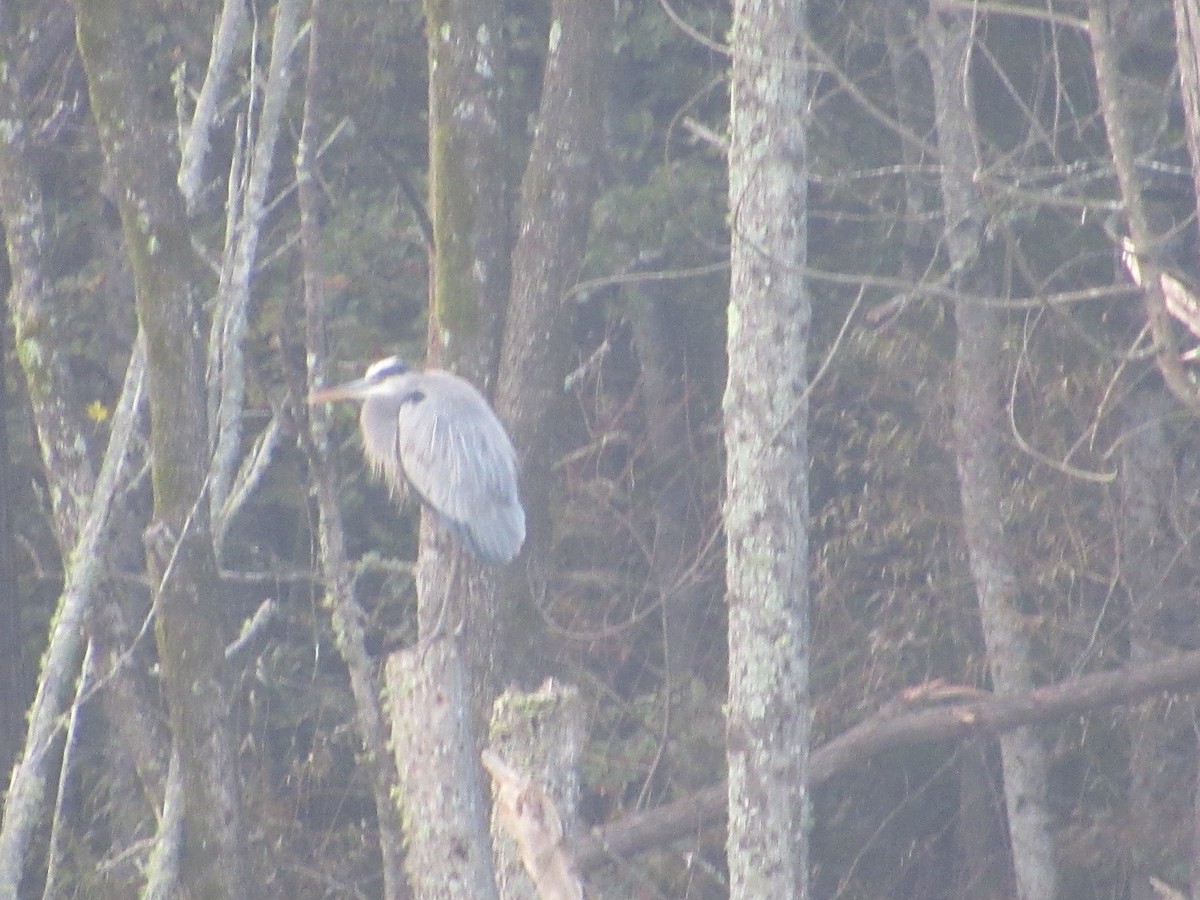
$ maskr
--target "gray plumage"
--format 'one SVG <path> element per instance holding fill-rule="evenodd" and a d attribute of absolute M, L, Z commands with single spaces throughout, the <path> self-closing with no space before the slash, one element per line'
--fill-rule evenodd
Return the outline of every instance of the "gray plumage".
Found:
<path fill-rule="evenodd" d="M 443 370 L 413 371 L 395 356 L 372 364 L 361 379 L 311 395 L 310 404 L 345 399 L 362 400 L 360 424 L 366 458 L 372 467 L 393 489 L 402 490 L 407 484 L 476 557 L 489 564 L 506 564 L 516 557 L 525 539 L 525 518 L 517 486 L 516 452 L 505 430 L 483 396 L 471 383 Z"/>

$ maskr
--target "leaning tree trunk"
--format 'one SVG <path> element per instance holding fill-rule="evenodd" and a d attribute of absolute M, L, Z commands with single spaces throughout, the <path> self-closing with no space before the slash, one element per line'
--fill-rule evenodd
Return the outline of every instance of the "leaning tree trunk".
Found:
<path fill-rule="evenodd" d="M 1003 515 L 1007 499 L 999 450 L 1003 377 L 1001 312 L 985 303 L 966 296 L 955 307 L 957 342 L 953 383 L 955 402 L 954 437 L 968 554 L 977 594 L 993 687 L 997 694 L 1019 693 L 1032 687 L 1029 647 L 1017 606 L 1020 588 L 1013 548 L 1005 533 Z M 945 239 L 959 291 L 984 295 L 987 278 L 980 260 L 984 236 L 983 206 L 972 181 L 977 168 L 973 114 L 969 103 L 970 13 L 931 13 L 921 39 L 932 72 L 941 170 Z M 1018 896 L 1029 900 L 1055 897 L 1057 873 L 1046 802 L 1047 766 L 1045 750 L 1031 729 L 1022 727 L 1000 738 L 1005 798 Z"/>
<path fill-rule="evenodd" d="M 247 892 L 235 747 L 229 721 L 231 691 L 224 678 L 217 577 L 205 491 L 209 447 L 199 285 L 205 283 L 194 262 L 183 203 L 176 187 L 170 131 L 152 107 L 151 82 L 140 63 L 148 17 L 141 5 L 105 0 L 79 0 L 76 6 L 78 41 L 87 76 L 92 112 L 98 128 L 134 278 L 137 318 L 145 336 L 151 429 L 150 446 L 154 503 L 153 522 L 146 536 L 160 662 L 174 746 L 180 760 L 185 846 L 180 855 L 181 889 L 195 897 L 241 897 Z"/>
<path fill-rule="evenodd" d="M 39 820 L 48 783 L 52 783 L 50 742 L 56 737 L 82 657 L 88 618 L 101 591 L 103 563 L 99 554 L 112 503 L 112 490 L 127 448 L 117 435 L 120 430 L 115 420 L 106 465 L 111 476 L 106 491 L 96 491 L 96 477 L 82 435 L 89 431 L 74 394 L 76 386 L 69 372 L 66 349 L 71 344 L 60 307 L 64 300 L 46 282 L 49 227 L 33 155 L 18 62 L 33 35 L 66 32 L 61 40 L 69 40 L 69 22 L 54 22 L 55 9 L 42 18 L 20 23 L 4 15 L 0 60 L 0 115 L 11 124 L 5 141 L 0 142 L 0 216 L 3 220 L 11 282 L 8 301 L 19 359 L 25 379 L 50 496 L 53 521 L 66 575 L 38 676 L 37 691 L 29 713 L 23 749 L 11 775 L 0 834 L 0 884 L 18 884 L 29 856 L 28 846 Z M 113 685 L 130 688 L 127 669 L 113 673 Z M 112 721 L 116 729 L 138 724 L 134 716 Z M 19 740 L 21 721 L 19 715 L 10 739 Z M 14 654 L 6 658 L 14 665 L 20 657 Z"/>
<path fill-rule="evenodd" d="M 523 613 L 527 622 L 538 622 L 529 594 L 540 595 L 548 573 L 551 528 L 550 499 L 555 478 L 554 463 L 563 450 L 564 396 L 562 386 L 570 350 L 571 306 L 564 301 L 581 268 L 596 189 L 612 49 L 613 4 L 555 0 L 537 121 L 522 184 L 517 216 L 517 238 L 512 257 L 512 282 L 496 395 L 497 410 L 509 429 L 520 458 L 522 495 L 528 527 L 527 546 L 520 561 L 504 572 L 501 607 L 509 617 Z M 524 659 L 537 658 L 540 628 L 535 625 L 512 637 Z M 508 677 L 528 679 L 532 673 L 512 671 Z"/>
<path fill-rule="evenodd" d="M 11 282 L 7 301 L 14 328 L 17 352 L 23 366 L 50 493 L 54 523 L 63 560 L 69 559 L 94 486 L 94 474 L 81 439 L 83 424 L 70 408 L 71 383 L 64 353 L 54 331 L 61 318 L 55 315 L 54 299 L 46 287 L 44 250 L 48 231 L 41 190 L 29 156 L 28 135 L 15 62 L 20 39 L 7 20 L 0 51 L 0 116 L 11 125 L 6 139 L 0 142 L 0 216 L 3 220 Z M 55 724 L 67 705 L 72 680 L 76 677 L 84 646 L 83 619 L 90 594 L 63 593 L 55 618 L 65 626 L 54 629 L 39 672 L 39 687 L 31 713 L 25 747 L 11 774 L 0 833 L 0 883 L 19 884 L 50 776 L 49 742 L 57 735 Z M 11 734 L 14 750 L 19 731 Z M 19 711 L 13 724 L 22 725 Z"/>
<path fill-rule="evenodd" d="M 726 732 L 729 820 L 727 847 L 731 898 L 805 897 L 808 883 L 809 640 L 806 352 L 812 307 L 799 272 L 806 259 L 806 4 L 800 0 L 736 0 L 733 11 L 729 175 L 731 222 L 731 298 L 728 315 L 728 380 L 724 398 L 727 492 L 725 514 L 729 616 L 729 694 Z"/>

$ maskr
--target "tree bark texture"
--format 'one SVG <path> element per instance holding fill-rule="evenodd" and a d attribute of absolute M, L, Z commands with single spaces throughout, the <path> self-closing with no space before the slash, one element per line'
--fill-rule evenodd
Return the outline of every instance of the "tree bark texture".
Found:
<path fill-rule="evenodd" d="M 386 664 L 385 679 L 393 731 L 393 747 L 399 775 L 399 798 L 407 841 L 406 872 L 416 900 L 439 898 L 446 900 L 495 900 L 498 896 L 493 872 L 481 772 L 471 719 L 470 686 L 464 663 L 453 642 L 440 640 L 430 646 L 391 654 Z"/>
<path fill-rule="evenodd" d="M 7 353 L 6 342 L 0 342 L 0 767 L 0 771 L 11 771 L 19 745 L 24 723 L 23 715 L 29 683 L 22 666 L 23 633 L 20 615 L 22 604 L 21 587 L 17 578 L 15 536 L 13 519 L 15 482 L 7 423 L 10 402 L 4 374 L 4 357 Z M 0 304 L 6 313 L 8 306 Z"/>
<path fill-rule="evenodd" d="M 1174 0 L 1175 34 L 1187 145 L 1192 162 L 1193 188 L 1195 208 L 1200 211 L 1200 0 Z"/>
<path fill-rule="evenodd" d="M 578 828 L 577 815 L 581 758 L 586 737 L 585 711 L 578 689 L 549 680 L 535 692 L 505 691 L 495 701 L 489 728 L 489 748 L 515 771 L 533 782 L 550 803 L 563 827 L 563 836 L 568 842 Z M 494 800 L 491 821 L 491 831 L 498 886 L 502 900 L 536 900 L 537 893 L 498 806 Z"/>
<path fill-rule="evenodd" d="M 505 58 L 501 7 L 489 0 L 425 0 L 429 64 L 429 166 L 430 206 L 434 235 L 427 363 L 459 373 L 489 395 L 494 389 L 509 286 L 510 259 L 509 206 L 503 115 Z M 505 666 L 504 616 L 498 602 L 498 583 L 438 525 L 431 514 L 423 513 L 417 573 L 418 631 L 428 638 L 439 624 L 451 629 L 464 622 L 464 644 L 479 721 L 485 721 L 487 706 L 499 687 Z"/>
<path fill-rule="evenodd" d="M 529 607 L 530 584 L 544 584 L 552 520 L 550 502 L 555 476 L 553 464 L 564 450 L 564 378 L 570 349 L 571 312 L 564 300 L 582 265 L 603 144 L 602 132 L 613 49 L 613 4 L 554 0 L 537 122 L 521 188 L 512 261 L 512 282 L 501 356 L 496 403 L 518 450 L 528 535 L 522 561 L 508 569 L 503 579 L 501 608 L 508 619 L 521 610 L 532 623 L 537 617 Z M 537 627 L 524 629 L 525 655 L 536 654 Z M 529 672 L 512 673 L 512 677 L 529 678 Z M 521 641 L 514 628 L 505 630 Z"/>
<path fill-rule="evenodd" d="M 0 215 L 3 219 L 11 277 L 9 308 L 14 327 L 16 352 L 26 380 L 42 458 L 47 474 L 53 518 L 62 558 L 66 559 L 74 547 L 94 485 L 95 475 L 83 436 L 86 432 L 85 419 L 75 401 L 75 386 L 69 371 L 64 348 L 69 347 L 60 317 L 55 315 L 59 301 L 45 282 L 47 227 L 41 186 L 29 156 L 26 117 L 13 63 L 19 38 L 7 34 L 3 43 L 4 66 L 0 66 L 0 116 L 10 130 L 0 142 Z"/>
<path fill-rule="evenodd" d="M 225 680 L 217 582 L 205 492 L 208 438 L 198 267 L 194 263 L 182 198 L 176 189 L 169 119 L 157 114 L 151 105 L 145 73 L 139 66 L 140 42 L 151 13 L 141 6 L 106 0 L 81 0 L 76 6 L 78 42 L 86 70 L 92 111 L 111 178 L 134 279 L 138 322 L 145 336 L 151 429 L 151 470 L 155 518 L 146 536 L 160 662 L 174 744 L 179 756 L 183 789 L 185 846 L 180 865 L 182 888 L 197 897 L 242 897 L 246 891 L 237 761 L 229 720 L 230 689 Z"/>
<path fill-rule="evenodd" d="M 388 708 L 402 789 L 398 798 L 407 842 L 406 871 L 416 896 L 495 897 L 480 767 L 475 751 L 474 727 L 483 723 L 504 667 L 503 626 L 496 577 L 470 556 L 428 512 L 423 512 L 415 577 L 418 602 L 418 633 L 424 642 L 461 629 L 461 638 L 435 640 L 406 662 L 393 654 L 386 675 L 392 702 Z M 456 371 L 488 394 L 494 389 L 509 282 L 510 244 L 502 110 L 505 64 L 501 8 L 488 0 L 425 0 L 429 85 L 428 109 L 430 213 L 433 231 L 427 364 Z M 435 670 L 455 679 L 437 692 L 430 681 Z M 402 752 L 405 746 L 438 762 L 436 767 L 415 764 L 423 757 Z"/>
<path fill-rule="evenodd" d="M 9 279 L 2 289 L 7 298 L 3 307 L 6 320 L 19 304 L 26 310 L 43 306 L 41 245 L 45 234 L 41 192 L 27 159 L 24 106 L 13 62 L 20 39 L 0 16 L 0 52 L 4 66 L 0 68 L 0 117 L 12 124 L 13 133 L 0 143 L 0 210 L 8 246 Z M 15 566 L 12 491 L 14 484 L 6 420 L 9 403 L 7 389 L 3 389 L 0 418 L 0 473 L 0 627 L 0 739 L 0 765 L 11 771 L 23 728 L 23 713 L 27 683 L 21 675 L 22 641 L 19 588 Z M 38 425 L 57 404 L 42 404 Z M 50 415 L 46 424 L 52 427 L 62 420 L 60 416 Z M 91 474 L 85 457 L 74 461 L 84 464 L 83 477 Z M 55 353 L 54 373 L 59 374 L 61 362 Z M 4 366 L 0 365 L 0 383 Z"/>
<path fill-rule="evenodd" d="M 67 704 L 67 697 L 78 671 L 83 640 L 85 618 L 101 589 L 104 571 L 106 531 L 141 402 L 144 367 L 144 346 L 139 338 L 130 361 L 122 394 L 114 413 L 110 440 L 77 542 L 65 564 L 65 582 L 56 609 L 48 647 L 43 657 L 21 758 L 13 770 L 0 829 L 0 884 L 19 884 L 28 853 L 28 843 L 37 824 L 53 759 L 49 749 L 58 733 Z M 127 738 L 131 733 L 143 733 L 134 715 L 112 724 Z M 109 632 L 102 621 L 98 629 L 108 641 Z M 143 745 L 137 738 L 131 744 L 135 753 Z M 127 673 L 119 672 L 113 677 L 124 682 Z M 135 682 L 131 677 L 124 687 L 130 687 Z"/>
<path fill-rule="evenodd" d="M 953 378 L 955 405 L 954 440 L 963 512 L 964 531 L 993 685 L 997 694 L 1020 693 L 1033 687 L 1028 646 L 1019 611 L 1020 587 L 1012 546 L 1005 533 L 1004 516 L 1007 499 L 999 450 L 1002 432 L 1001 407 L 1004 379 L 1001 313 L 984 303 L 962 300 L 955 307 L 957 343 Z M 943 18 L 933 11 L 923 34 L 923 46 L 932 71 L 941 172 L 945 237 L 953 278 L 961 288 L 978 287 L 987 278 L 979 258 L 983 249 L 984 209 L 973 183 L 978 155 L 973 136 L 974 120 L 970 102 L 970 58 L 972 39 L 969 14 L 949 13 Z M 1057 871 L 1046 803 L 1047 765 L 1045 749 L 1031 729 L 1016 729 L 1001 738 L 1004 790 L 1018 896 L 1027 900 L 1048 900 L 1056 895 Z"/>
<path fill-rule="evenodd" d="M 16 63 L 29 41 L 26 32 L 17 29 L 16 15 L 0 15 L 0 116 L 8 129 L 0 143 L 0 219 L 3 223 L 9 270 L 5 311 L 13 323 L 18 356 L 25 377 L 50 494 L 56 536 L 63 560 L 68 557 L 77 537 L 94 484 L 94 473 L 83 438 L 84 422 L 74 402 L 74 390 L 60 338 L 62 318 L 53 314 L 57 300 L 46 285 L 44 273 L 47 229 L 42 190 L 30 154 L 26 109 Z M 9 764 L 21 740 L 23 695 L 18 676 L 21 653 L 17 584 L 13 567 L 8 443 L 6 430 L 3 436 L 3 528 L 0 537 L 4 566 L 0 657 L 4 658 L 0 704 L 0 761 Z M 80 659 L 80 636 L 77 632 L 66 638 L 65 656 Z"/>
<path fill-rule="evenodd" d="M 728 318 L 728 379 L 723 401 L 726 454 L 727 589 L 729 608 L 729 689 L 726 732 L 729 823 L 727 846 L 731 898 L 806 897 L 808 878 L 808 762 L 810 733 L 806 354 L 812 308 L 799 272 L 806 259 L 806 4 L 797 0 L 737 0 L 733 6 L 729 180 L 731 224 L 731 276 Z"/>

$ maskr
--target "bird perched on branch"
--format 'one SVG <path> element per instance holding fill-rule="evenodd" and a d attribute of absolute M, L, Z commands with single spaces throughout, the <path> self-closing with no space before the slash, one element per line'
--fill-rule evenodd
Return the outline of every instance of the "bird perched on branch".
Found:
<path fill-rule="evenodd" d="M 360 426 L 366 460 L 395 492 L 411 487 L 429 509 L 482 562 L 497 565 L 509 563 L 519 552 L 525 537 L 525 517 L 518 491 L 515 448 L 501 423 L 481 393 L 465 379 L 443 370 L 412 371 L 399 357 L 388 357 L 369 366 L 362 378 L 314 393 L 308 399 L 310 405 L 348 399 L 362 402 Z"/>

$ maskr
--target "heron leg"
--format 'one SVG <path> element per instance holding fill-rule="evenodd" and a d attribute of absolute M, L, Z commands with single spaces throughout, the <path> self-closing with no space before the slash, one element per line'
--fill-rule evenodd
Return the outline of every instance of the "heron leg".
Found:
<path fill-rule="evenodd" d="M 451 598 L 454 590 L 458 571 L 459 553 L 451 550 L 450 572 L 446 584 L 446 590 L 441 594 L 437 615 L 432 628 L 422 637 L 418 640 L 415 650 L 423 660 L 424 654 L 432 644 L 446 635 L 444 628 L 446 621 L 448 609 L 452 604 Z M 461 634 L 465 625 L 465 610 L 463 610 L 460 620 L 451 635 L 456 637 Z"/>

